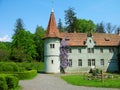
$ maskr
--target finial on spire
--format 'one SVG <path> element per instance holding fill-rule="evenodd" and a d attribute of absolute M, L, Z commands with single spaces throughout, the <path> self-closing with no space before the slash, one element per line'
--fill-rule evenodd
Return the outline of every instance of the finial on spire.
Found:
<path fill-rule="evenodd" d="M 52 12 L 54 12 L 54 1 L 52 0 Z"/>

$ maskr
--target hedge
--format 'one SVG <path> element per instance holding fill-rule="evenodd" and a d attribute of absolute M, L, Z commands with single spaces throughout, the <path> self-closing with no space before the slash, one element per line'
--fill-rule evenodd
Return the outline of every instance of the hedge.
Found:
<path fill-rule="evenodd" d="M 7 82 L 5 76 L 0 76 L 0 90 L 7 90 L 8 88 Z"/>
<path fill-rule="evenodd" d="M 16 88 L 18 86 L 18 82 L 19 82 L 18 78 L 9 74 L 0 74 L 0 90 L 10 90 Z"/>
<path fill-rule="evenodd" d="M 35 77 L 37 74 L 37 70 L 31 70 L 29 71 L 19 72 L 14 75 L 17 76 L 19 80 L 31 79 Z"/>
<path fill-rule="evenodd" d="M 10 73 L 13 72 L 11 73 L 15 72 L 19 72 L 19 67 L 16 63 L 12 62 L 0 62 L 0 72 L 3 73 Z"/>
<path fill-rule="evenodd" d="M 7 84 L 9 89 L 10 89 L 14 88 L 18 86 L 18 82 L 19 82 L 18 78 L 14 76 L 6 76 Z"/>

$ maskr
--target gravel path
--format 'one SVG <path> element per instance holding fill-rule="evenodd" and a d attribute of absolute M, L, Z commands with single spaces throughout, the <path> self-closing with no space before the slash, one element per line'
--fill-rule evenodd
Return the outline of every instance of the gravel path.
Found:
<path fill-rule="evenodd" d="M 75 86 L 68 84 L 57 76 L 49 74 L 38 74 L 37 77 L 33 78 L 35 79 L 29 80 L 23 80 L 18 83 L 23 87 L 23 90 L 120 90 L 120 89 L 116 89 L 106 88 L 101 88 L 87 87 L 79 86 Z"/>

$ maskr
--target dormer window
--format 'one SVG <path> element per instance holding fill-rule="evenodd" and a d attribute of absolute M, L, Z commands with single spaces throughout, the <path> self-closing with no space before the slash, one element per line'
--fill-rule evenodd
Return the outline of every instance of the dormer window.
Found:
<path fill-rule="evenodd" d="M 69 38 L 65 38 L 65 41 L 69 41 L 70 39 Z"/>
<path fill-rule="evenodd" d="M 105 41 L 110 41 L 110 39 L 109 38 L 105 38 L 104 37 Z"/>

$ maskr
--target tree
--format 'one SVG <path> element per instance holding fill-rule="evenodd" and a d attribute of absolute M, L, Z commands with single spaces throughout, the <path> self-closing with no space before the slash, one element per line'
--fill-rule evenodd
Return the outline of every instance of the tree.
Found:
<path fill-rule="evenodd" d="M 10 56 L 10 49 L 11 43 L 7 42 L 0 42 L 0 61 L 8 61 Z"/>
<path fill-rule="evenodd" d="M 115 33 L 116 28 L 115 24 L 114 27 L 110 22 L 106 24 L 106 32 L 109 33 L 109 34 L 114 32 Z"/>
<path fill-rule="evenodd" d="M 96 25 L 96 27 L 95 32 L 100 33 L 105 33 L 105 26 L 103 22 L 99 23 Z"/>
<path fill-rule="evenodd" d="M 115 30 L 115 34 L 120 34 L 120 27 L 117 27 L 116 32 Z"/>
<path fill-rule="evenodd" d="M 94 22 L 92 20 L 80 19 L 76 19 L 74 24 L 75 28 L 77 31 L 78 32 L 83 33 L 90 32 L 94 32 L 95 26 Z"/>
<path fill-rule="evenodd" d="M 17 31 L 22 30 L 24 30 L 24 26 L 23 21 L 21 18 L 19 18 L 16 20 L 15 29 L 15 33 L 16 35 Z"/>
<path fill-rule="evenodd" d="M 45 31 L 43 27 L 41 26 L 37 26 L 36 29 L 36 31 L 34 35 L 34 39 L 36 47 L 36 49 L 38 56 L 36 57 L 37 61 L 43 61 L 43 60 L 44 56 L 43 58 L 44 54 L 43 56 L 44 48 L 44 41 L 42 40 L 45 34 Z"/>
<path fill-rule="evenodd" d="M 63 38 L 60 45 L 60 71 L 63 73 L 65 73 L 65 70 L 63 69 L 67 68 L 68 64 L 68 45 L 66 41 L 65 42 L 65 38 Z"/>
<path fill-rule="evenodd" d="M 33 37 L 34 39 L 33 34 L 31 34 L 28 30 L 27 32 L 24 28 L 23 30 L 23 27 L 20 28 L 16 27 L 15 32 L 15 33 L 12 38 L 13 39 L 11 49 L 11 58 L 12 60 L 21 62 L 24 61 L 29 61 L 30 62 L 35 59 L 37 55 L 36 51 L 36 47 L 34 43 L 35 43 Z M 17 22 L 20 20 L 17 20 L 16 26 L 20 26 L 18 25 L 20 24 L 21 27 L 23 25 L 19 23 Z"/>
<path fill-rule="evenodd" d="M 67 10 L 65 10 L 65 24 L 66 22 L 68 32 L 74 32 L 74 24 L 76 19 L 76 15 L 75 17 L 76 13 L 74 12 L 74 8 L 71 8 L 71 7 Z"/>
<path fill-rule="evenodd" d="M 19 62 L 27 61 L 30 62 L 36 58 L 37 54 L 36 50 L 36 46 L 35 46 L 33 38 L 33 33 L 32 35 L 29 31 L 21 30 L 19 31 L 18 31 L 16 35 L 13 36 L 12 47 L 12 51 L 11 56 L 12 54 L 12 59 Z"/>
<path fill-rule="evenodd" d="M 58 26 L 57 26 L 60 31 L 61 32 L 65 31 L 63 29 L 62 23 L 60 17 L 58 21 Z"/>

